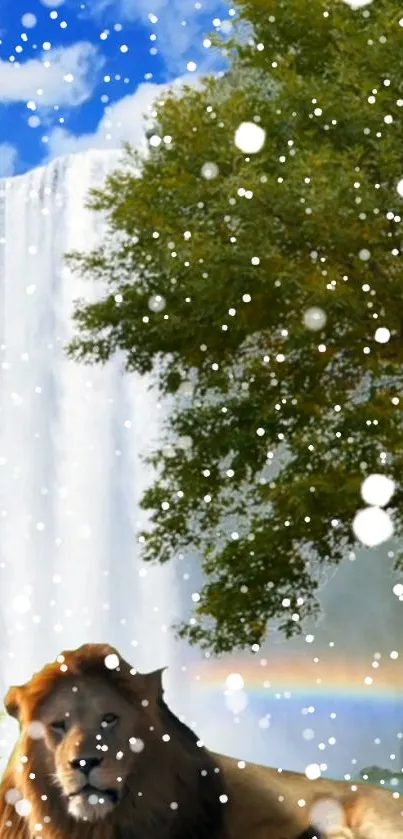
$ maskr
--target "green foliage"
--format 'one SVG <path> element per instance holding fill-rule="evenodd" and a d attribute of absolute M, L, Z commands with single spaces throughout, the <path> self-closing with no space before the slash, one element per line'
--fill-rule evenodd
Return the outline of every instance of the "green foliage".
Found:
<path fill-rule="evenodd" d="M 142 536 L 145 559 L 166 562 L 182 551 L 198 549 L 206 579 L 192 620 L 180 628 L 180 634 L 216 653 L 260 644 L 273 624 L 288 636 L 300 631 L 306 618 L 317 611 L 317 588 L 322 568 L 338 563 L 355 544 L 351 523 L 360 504 L 360 486 L 365 475 L 384 470 L 397 481 L 403 467 L 403 416 L 398 402 L 403 382 L 403 334 L 400 215 L 403 205 L 396 186 L 403 176 L 401 141 L 403 126 L 403 34 L 398 0 L 380 0 L 355 11 L 343 3 L 320 0 L 254 0 L 240 4 L 241 19 L 254 25 L 254 38 L 237 29 L 225 48 L 232 65 L 225 77 L 206 80 L 203 89 L 168 95 L 156 107 L 155 133 L 163 140 L 144 159 L 128 148 L 126 162 L 89 200 L 94 212 L 106 213 L 109 231 L 95 252 L 69 255 L 72 269 L 104 285 L 99 303 L 78 302 L 74 316 L 78 334 L 69 347 L 70 356 L 91 363 L 103 363 L 118 350 L 125 354 L 127 369 L 143 373 L 157 369 L 160 392 L 174 395 L 174 407 L 166 427 L 166 438 L 151 459 L 159 476 L 142 501 L 151 514 L 152 529 Z M 268 132 L 261 152 L 247 156 L 236 147 L 233 134 L 243 121 L 256 121 Z M 324 310 L 328 322 L 320 332 L 309 331 L 303 322 L 304 311 L 313 306 Z M 397 535 L 402 535 L 401 491 L 393 496 L 390 508 Z M 382 346 L 373 339 L 379 326 L 390 329 L 391 340 Z M 201 173 L 206 162 L 218 166 L 218 176 L 209 180 Z"/>
<path fill-rule="evenodd" d="M 375 765 L 368 767 L 366 767 L 359 772 L 359 781 L 369 784 L 381 786 L 385 786 L 388 788 L 393 788 L 397 791 L 401 791 L 403 780 L 403 773 L 399 771 L 394 772 L 389 769 L 383 769 Z"/>

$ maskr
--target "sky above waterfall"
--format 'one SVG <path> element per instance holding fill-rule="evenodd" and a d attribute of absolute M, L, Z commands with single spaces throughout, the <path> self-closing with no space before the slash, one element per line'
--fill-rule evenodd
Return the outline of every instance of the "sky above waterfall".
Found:
<path fill-rule="evenodd" d="M 231 6 L 216 0 L 91 0 L 85 3 L 78 0 L 0 0 L 0 177 L 25 172 L 60 155 L 90 148 L 117 148 L 126 140 L 139 145 L 144 134 L 144 115 L 165 84 L 184 79 L 191 83 L 200 74 L 220 71 L 218 55 L 209 48 L 208 34 L 223 27 L 228 30 L 235 13 Z"/>

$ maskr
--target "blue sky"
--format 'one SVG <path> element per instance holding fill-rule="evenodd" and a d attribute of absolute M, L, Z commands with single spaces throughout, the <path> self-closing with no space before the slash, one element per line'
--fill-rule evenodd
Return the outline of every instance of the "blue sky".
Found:
<path fill-rule="evenodd" d="M 209 34 L 233 17 L 234 9 L 218 0 L 90 0 L 86 3 L 75 0 L 0 0 L 0 176 L 21 173 L 56 156 L 92 147 L 119 147 L 124 140 L 138 144 L 143 134 L 143 115 L 164 84 L 186 77 L 190 80 L 201 74 L 220 69 L 217 55 L 205 45 Z"/>

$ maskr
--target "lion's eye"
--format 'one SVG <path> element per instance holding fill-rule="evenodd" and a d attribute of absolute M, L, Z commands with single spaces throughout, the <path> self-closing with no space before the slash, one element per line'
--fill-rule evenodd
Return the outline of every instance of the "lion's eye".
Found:
<path fill-rule="evenodd" d="M 64 720 L 59 720 L 61 721 L 56 721 L 52 723 L 51 723 L 50 727 L 56 734 L 60 734 L 65 732 L 66 730 L 66 721 Z"/>
<path fill-rule="evenodd" d="M 104 716 L 101 723 L 101 727 L 104 728 L 113 726 L 117 721 L 118 719 L 117 715 L 116 715 L 112 713 L 108 713 L 104 715 Z"/>

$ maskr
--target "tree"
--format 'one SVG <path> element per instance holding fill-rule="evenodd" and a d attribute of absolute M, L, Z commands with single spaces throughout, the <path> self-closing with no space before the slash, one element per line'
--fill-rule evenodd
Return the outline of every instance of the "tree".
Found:
<path fill-rule="evenodd" d="M 240 5 L 240 21 L 254 27 L 253 37 L 235 27 L 233 38 L 224 45 L 231 67 L 224 77 L 206 79 L 203 88 L 168 93 L 155 107 L 153 132 L 146 157 L 127 147 L 126 163 L 88 201 L 94 212 L 107 214 L 107 235 L 94 252 L 69 254 L 72 269 L 103 285 L 98 303 L 78 301 L 74 315 L 77 333 L 68 350 L 71 357 L 89 363 L 104 363 L 117 351 L 123 351 L 128 369 L 144 373 L 156 369 L 161 393 L 174 395 L 174 407 L 166 427 L 166 437 L 151 459 L 158 477 L 143 499 L 153 527 L 142 536 L 145 560 L 166 562 L 182 551 L 198 549 L 206 579 L 192 619 L 178 628 L 181 635 L 216 653 L 259 645 L 272 625 L 291 637 L 318 611 L 317 590 L 322 569 L 336 565 L 357 542 L 351 524 L 362 503 L 359 492 L 364 477 L 381 471 L 398 481 L 403 465 L 403 415 L 398 401 L 403 382 L 403 328 L 401 246 L 403 66 L 401 7 L 397 0 L 380 0 L 356 11 L 341 2 L 329 5 L 323 0 L 255 0 Z M 233 138 L 242 122 L 267 131 L 261 151 L 243 152 Z M 396 491 L 388 507 L 397 536 L 402 534 L 401 491 Z"/>
<path fill-rule="evenodd" d="M 403 780 L 403 775 L 400 771 L 394 772 L 389 769 L 383 769 L 375 765 L 363 768 L 359 774 L 359 781 L 374 785 L 400 788 Z"/>

